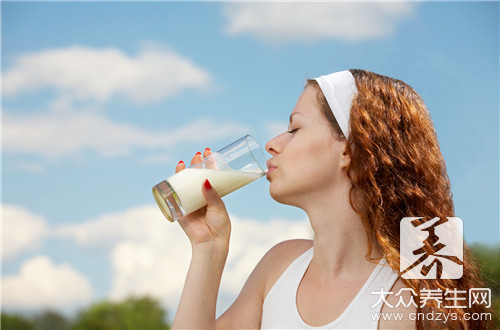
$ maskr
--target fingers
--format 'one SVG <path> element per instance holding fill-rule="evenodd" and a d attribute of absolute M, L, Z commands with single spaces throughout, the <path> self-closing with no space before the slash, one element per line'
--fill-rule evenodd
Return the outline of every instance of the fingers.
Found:
<path fill-rule="evenodd" d="M 203 153 L 203 155 L 201 152 L 197 152 L 193 157 L 191 161 L 191 166 L 197 167 L 197 163 L 201 166 L 202 161 L 203 163 L 204 158 L 206 158 L 212 154 L 212 152 L 210 148 L 206 148 Z M 185 164 L 182 160 L 176 165 L 175 172 L 176 173 L 186 168 Z"/>
<path fill-rule="evenodd" d="M 196 164 L 200 163 L 204 160 L 203 159 L 201 152 L 197 152 L 193 158 L 192 158 L 191 162 L 191 166 L 195 165 Z"/>
<path fill-rule="evenodd" d="M 185 169 L 185 165 L 183 161 L 182 160 L 176 165 L 175 172 L 176 173 L 177 173 L 182 170 Z"/>
<path fill-rule="evenodd" d="M 204 156 L 206 160 L 205 168 L 210 169 L 216 169 L 217 167 L 216 158 L 214 157 L 209 157 L 214 154 L 212 152 L 209 148 L 206 148 L 204 152 Z"/>
<path fill-rule="evenodd" d="M 222 200 L 216 191 L 212 186 L 209 180 L 207 179 L 206 179 L 203 184 L 202 194 L 203 193 L 205 200 L 206 198 L 208 208 L 214 210 L 218 212 L 227 212 L 225 208 L 225 206 Z"/>

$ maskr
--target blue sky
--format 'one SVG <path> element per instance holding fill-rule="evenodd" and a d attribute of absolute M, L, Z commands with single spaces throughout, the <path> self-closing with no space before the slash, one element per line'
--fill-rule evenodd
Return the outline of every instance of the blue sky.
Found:
<path fill-rule="evenodd" d="M 499 244 L 499 6 L 497 2 L 477 3 L 448 2 L 444 3 L 282 4 L 146 2 L 2 2 L 2 64 L 3 86 L 2 111 L 2 223 L 4 309 L 36 309 L 43 306 L 76 308 L 80 304 L 105 297 L 119 299 L 130 294 L 154 293 L 172 312 L 175 308 L 189 260 L 189 244 L 176 224 L 166 223 L 154 204 L 150 187 L 172 174 L 175 164 L 208 146 L 215 150 L 246 133 L 252 134 L 262 144 L 286 128 L 289 116 L 307 78 L 350 68 L 361 68 L 398 78 L 415 87 L 430 109 L 452 184 L 457 216 L 463 218 L 465 240 L 470 243 Z M 268 247 L 285 238 L 310 236 L 304 212 L 275 202 L 269 197 L 267 180 L 262 179 L 224 198 L 234 220 L 232 250 L 222 285 L 220 311 L 229 304 L 250 271 Z M 75 289 L 64 290 L 65 284 Z"/>

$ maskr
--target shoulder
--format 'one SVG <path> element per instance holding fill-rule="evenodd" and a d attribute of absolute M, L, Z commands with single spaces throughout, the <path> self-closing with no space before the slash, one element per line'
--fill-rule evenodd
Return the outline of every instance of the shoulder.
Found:
<path fill-rule="evenodd" d="M 272 247 L 264 256 L 258 266 L 265 269 L 266 277 L 264 288 L 264 297 L 265 297 L 274 284 L 293 261 L 308 250 L 313 246 L 313 241 L 304 239 L 294 239 L 281 242 Z"/>
<path fill-rule="evenodd" d="M 289 240 L 277 244 L 268 251 L 261 260 L 250 275 L 236 300 L 232 305 L 217 321 L 217 327 L 224 328 L 236 328 L 243 329 L 259 327 L 262 313 L 262 307 L 264 299 L 270 289 L 289 265 L 299 256 L 312 247 L 312 241 L 308 240 Z"/>
<path fill-rule="evenodd" d="M 284 257 L 291 258 L 295 256 L 296 257 L 303 253 L 309 249 L 313 246 L 313 241 L 308 239 L 293 239 L 289 240 L 283 241 L 273 246 L 266 254 L 263 258 Z M 295 255 L 298 253 L 299 255 Z"/>
<path fill-rule="evenodd" d="M 281 242 L 272 247 L 261 259 L 248 278 L 243 288 L 242 293 L 251 292 L 252 295 L 257 294 L 262 301 L 263 301 L 268 292 L 281 275 L 294 260 L 310 248 L 312 247 L 312 240 L 295 239 Z"/>

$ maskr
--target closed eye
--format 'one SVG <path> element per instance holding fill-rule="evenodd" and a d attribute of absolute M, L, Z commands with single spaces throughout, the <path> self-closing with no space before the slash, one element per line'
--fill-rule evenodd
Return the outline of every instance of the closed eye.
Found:
<path fill-rule="evenodd" d="M 298 129 L 299 128 L 294 128 L 296 129 L 292 129 L 288 131 L 287 132 L 291 134 L 295 133 Z"/>

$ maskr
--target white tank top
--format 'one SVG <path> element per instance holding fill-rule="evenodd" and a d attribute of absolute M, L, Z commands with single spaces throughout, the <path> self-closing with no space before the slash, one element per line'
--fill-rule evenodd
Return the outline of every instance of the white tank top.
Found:
<path fill-rule="evenodd" d="M 382 287 L 385 293 L 390 290 L 398 278 L 398 273 L 388 266 L 384 258 L 381 260 L 356 296 L 338 318 L 329 324 L 319 327 L 314 327 L 309 325 L 304 322 L 299 314 L 296 302 L 297 291 L 300 283 L 312 259 L 313 253 L 313 247 L 299 257 L 287 268 L 268 293 L 264 301 L 261 324 L 261 329 L 376 329 L 378 326 L 378 320 L 372 320 L 371 313 L 379 313 L 383 303 L 377 303 L 380 298 L 381 294 L 373 294 L 370 292 L 380 292 Z"/>

